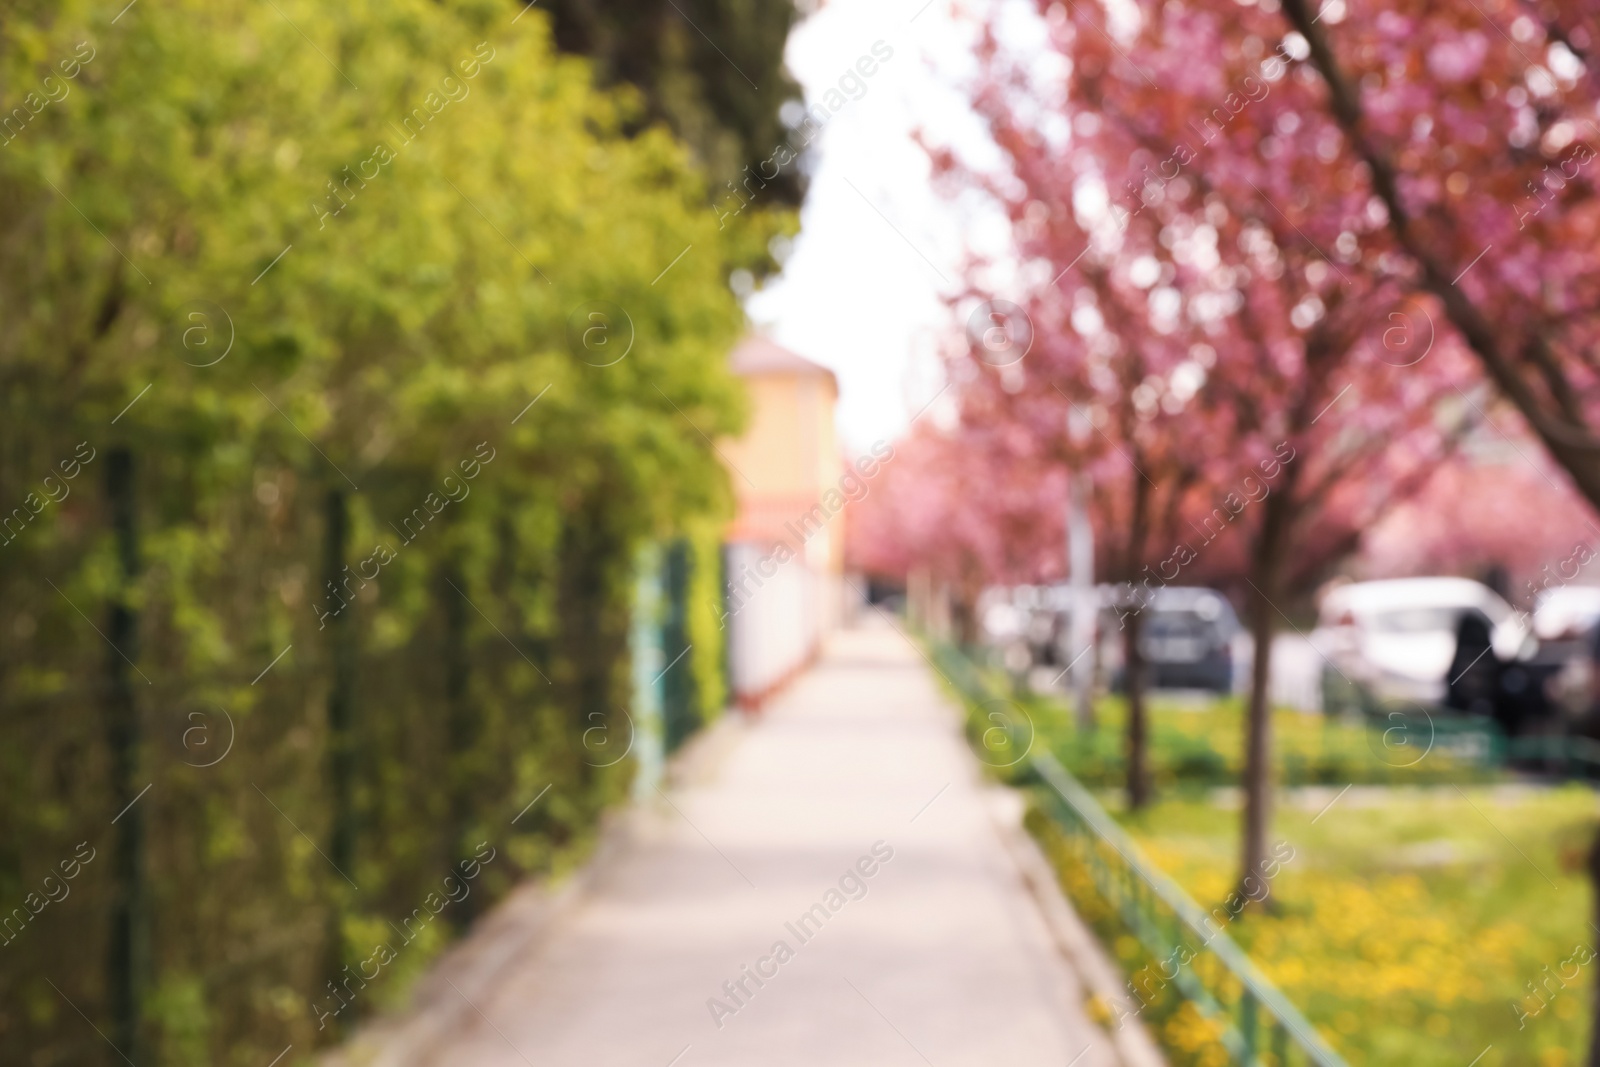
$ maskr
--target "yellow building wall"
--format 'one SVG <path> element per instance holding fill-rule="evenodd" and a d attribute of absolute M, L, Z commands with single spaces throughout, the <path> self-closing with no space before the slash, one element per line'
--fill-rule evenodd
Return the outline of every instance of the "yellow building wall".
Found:
<path fill-rule="evenodd" d="M 837 395 L 831 379 L 820 374 L 771 372 L 743 375 L 751 402 L 751 419 L 745 435 L 722 446 L 739 506 L 739 514 L 730 530 L 730 539 L 768 538 L 798 544 L 792 533 L 828 490 L 837 490 L 843 470 L 833 418 Z M 842 510 L 828 518 L 826 536 L 819 532 L 806 542 L 807 560 L 818 569 L 835 574 L 842 570 L 844 518 Z"/>

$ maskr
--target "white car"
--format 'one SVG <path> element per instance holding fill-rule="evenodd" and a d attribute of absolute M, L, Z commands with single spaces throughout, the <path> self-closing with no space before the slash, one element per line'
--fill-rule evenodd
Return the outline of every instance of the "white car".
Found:
<path fill-rule="evenodd" d="M 1522 618 L 1503 598 L 1481 583 L 1464 578 L 1432 577 L 1350 583 L 1330 591 L 1321 602 L 1316 643 L 1344 678 L 1364 686 L 1381 702 L 1442 703 L 1445 699 L 1450 666 L 1455 652 L 1457 626 L 1464 613 L 1477 613 L 1488 625 L 1495 655 L 1502 660 L 1525 657 L 1531 650 L 1530 633 Z"/>
<path fill-rule="evenodd" d="M 1588 632 L 1600 618 L 1600 586 L 1570 585 L 1546 589 L 1538 595 L 1532 618 L 1534 632 L 1539 639 L 1548 641 L 1578 639 Z"/>

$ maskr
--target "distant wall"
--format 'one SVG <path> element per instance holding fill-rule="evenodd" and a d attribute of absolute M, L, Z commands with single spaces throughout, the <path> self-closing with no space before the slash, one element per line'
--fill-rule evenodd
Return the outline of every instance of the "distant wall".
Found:
<path fill-rule="evenodd" d="M 795 556 L 782 563 L 767 545 L 757 542 L 737 542 L 724 547 L 728 580 L 724 619 L 728 639 L 729 684 L 734 701 L 744 707 L 756 707 L 811 661 L 816 652 L 824 622 L 835 613 L 826 612 L 832 578 L 808 568 L 803 556 Z"/>

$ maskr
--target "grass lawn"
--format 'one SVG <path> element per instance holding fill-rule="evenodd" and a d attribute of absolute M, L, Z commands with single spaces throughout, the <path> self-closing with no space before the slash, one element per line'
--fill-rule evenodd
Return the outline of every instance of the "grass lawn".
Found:
<path fill-rule="evenodd" d="M 1268 842 L 1292 845 L 1294 854 L 1272 881 L 1268 910 L 1247 912 L 1227 931 L 1350 1063 L 1426 1067 L 1554 1066 L 1584 1063 L 1600 948 L 1583 860 L 1600 822 L 1600 800 L 1588 786 L 1523 784 L 1472 759 L 1441 722 L 1435 735 L 1395 734 L 1295 711 L 1274 714 L 1274 768 L 1280 787 Z M 1149 857 L 1207 910 L 1227 897 L 1237 878 L 1243 710 L 1236 697 L 1197 705 L 1155 697 L 1150 706 L 1151 768 L 1159 802 L 1134 816 L 1124 810 L 1125 707 L 1117 698 L 1098 701 L 1099 729 L 1085 736 L 1057 696 L 968 696 L 969 730 L 980 757 L 1001 768 L 1022 754 L 1010 745 L 987 751 L 1003 735 L 992 728 L 1026 718 L 1033 744 L 1050 749 L 1134 837 Z M 1061 847 L 1060 831 L 1035 813 L 1030 823 L 1059 867 L 1068 895 L 1132 976 L 1151 962 L 1102 901 L 1087 874 Z M 1145 1016 L 1176 1065 L 1211 1067 L 1228 1061 L 1210 1026 L 1190 1005 L 1168 999 Z M 1003 676 L 981 669 L 972 676 L 991 694 L 1006 691 Z"/>
<path fill-rule="evenodd" d="M 1247 914 L 1228 931 L 1351 1063 L 1465 1066 L 1492 1044 L 1478 1065 L 1538 1064 L 1546 1067 L 1582 1063 L 1596 969 L 1589 889 L 1580 865 L 1596 823 L 1597 798 L 1586 787 L 1534 788 L 1512 785 L 1417 788 L 1355 787 L 1318 818 L 1336 789 L 1287 794 L 1274 816 L 1272 840 L 1290 843 L 1296 852 L 1273 881 L 1270 914 Z M 1136 816 L 1116 814 L 1152 859 L 1205 906 L 1223 899 L 1236 872 L 1238 812 L 1197 797 L 1167 800 Z"/>
<path fill-rule="evenodd" d="M 1368 728 L 1365 724 L 1280 709 L 1273 716 L 1273 744 L 1277 781 L 1286 785 L 1366 783 L 1400 785 L 1486 781 L 1498 776 L 1464 756 L 1445 721 L 1384 731 Z M 1242 698 L 1230 697 L 1204 702 L 1180 702 L 1158 696 L 1149 703 L 1150 771 L 1157 789 L 1201 789 L 1238 782 L 1242 767 L 1244 710 Z M 1126 708 L 1120 697 L 1097 701 L 1098 729 L 1086 736 L 1076 729 L 1066 708 L 1054 695 L 1018 699 L 1010 709 L 997 704 L 995 709 L 1013 714 L 1019 708 L 1066 767 L 1089 788 L 1121 786 L 1126 780 Z"/>

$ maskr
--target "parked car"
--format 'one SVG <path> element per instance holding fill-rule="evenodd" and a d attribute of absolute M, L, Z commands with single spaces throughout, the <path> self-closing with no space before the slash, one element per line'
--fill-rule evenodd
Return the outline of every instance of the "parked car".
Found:
<path fill-rule="evenodd" d="M 1592 716 L 1595 694 L 1593 651 L 1596 627 L 1600 625 L 1600 586 L 1571 585 L 1543 590 L 1536 599 L 1532 619 L 1533 630 L 1540 643 L 1539 658 L 1559 665 L 1556 676 L 1549 686 L 1550 695 L 1570 723 L 1588 718 L 1591 732 L 1597 725 Z"/>
<path fill-rule="evenodd" d="M 1581 640 L 1600 620 L 1600 586 L 1580 585 L 1568 585 L 1543 590 L 1537 597 L 1532 617 L 1532 624 L 1535 635 L 1542 641 Z"/>
<path fill-rule="evenodd" d="M 1480 617 L 1488 629 L 1494 655 L 1502 661 L 1527 660 L 1538 647 L 1523 619 L 1498 594 L 1479 582 L 1464 578 L 1430 577 L 1351 583 L 1330 591 L 1320 604 L 1318 631 L 1313 640 L 1328 658 L 1338 682 L 1347 680 L 1365 688 L 1378 702 L 1435 705 L 1444 702 L 1462 616 L 1471 613 Z"/>
<path fill-rule="evenodd" d="M 1145 662 L 1146 684 L 1151 688 L 1203 689 L 1219 693 L 1231 692 L 1233 681 L 1233 638 L 1241 627 L 1229 601 L 1216 590 L 1198 587 L 1165 587 L 1154 590 L 1143 607 L 1140 651 Z M 1125 603 L 1103 614 L 1101 628 L 1107 639 L 1103 645 L 1112 673 L 1113 688 L 1125 689 L 1124 657 L 1120 633 L 1120 616 L 1134 605 Z"/>

